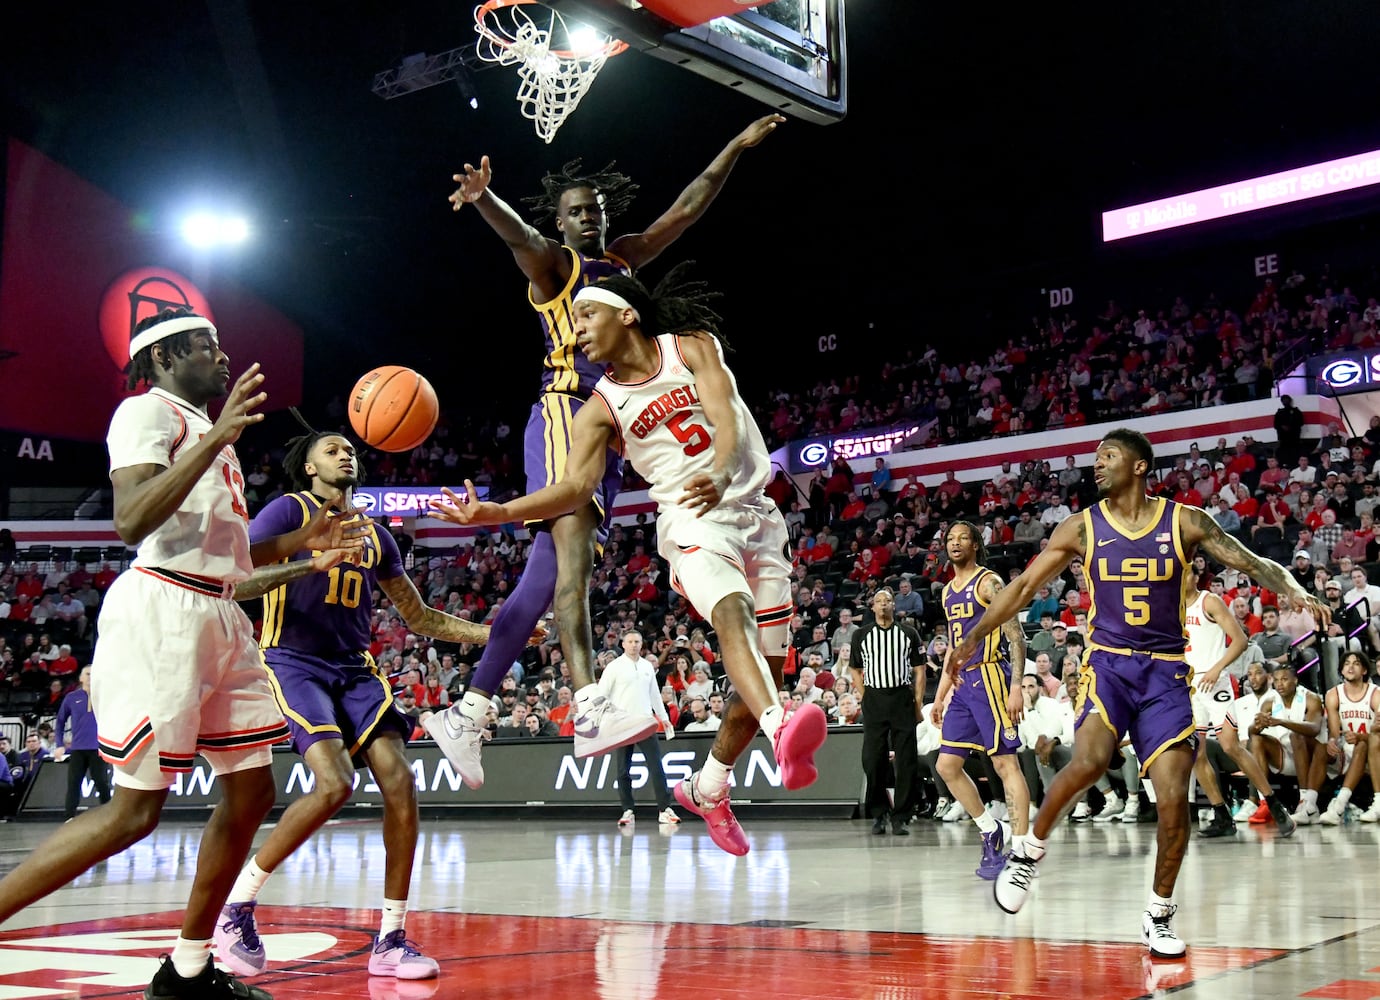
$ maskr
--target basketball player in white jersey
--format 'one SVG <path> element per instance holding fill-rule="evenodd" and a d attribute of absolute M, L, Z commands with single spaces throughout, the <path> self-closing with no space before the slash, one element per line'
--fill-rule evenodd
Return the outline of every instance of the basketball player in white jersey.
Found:
<path fill-rule="evenodd" d="M 1193 706 L 1196 729 L 1199 739 L 1194 775 L 1213 808 L 1213 820 L 1199 832 L 1204 837 L 1227 836 L 1235 832 L 1235 825 L 1220 788 L 1215 767 L 1210 759 L 1214 749 L 1220 750 L 1220 733 L 1236 692 L 1227 669 L 1247 648 L 1246 636 L 1239 622 L 1220 597 L 1208 590 L 1198 590 L 1196 574 L 1184 574 L 1185 601 L 1186 662 L 1194 670 Z"/>
<path fill-rule="evenodd" d="M 1293 667 L 1287 663 L 1276 666 L 1272 674 L 1274 689 L 1261 698 L 1256 718 L 1250 725 L 1252 751 L 1258 764 L 1278 774 L 1297 776 L 1300 793 L 1300 806 L 1293 815 L 1296 822 L 1306 825 L 1318 819 L 1317 792 L 1325 773 L 1326 759 L 1325 745 L 1319 739 L 1323 724 L 1323 701 L 1313 692 L 1300 687 Z"/>
<path fill-rule="evenodd" d="M 62 826 L 0 882 L 0 921 L 152 833 L 176 775 L 189 770 L 199 751 L 210 761 L 222 796 L 204 831 L 180 935 L 143 995 L 148 1000 L 211 998 L 269 1000 L 270 993 L 244 985 L 214 967 L 210 954 L 213 926 L 260 823 L 274 802 L 270 745 L 288 734 L 259 656 L 250 621 L 234 599 L 235 584 L 250 577 L 254 565 L 282 559 L 301 549 L 359 549 L 369 521 L 329 517 L 324 508 L 300 530 L 250 545 L 240 465 L 233 446 L 245 428 L 263 418 L 254 412 L 267 398 L 255 363 L 230 386 L 229 362 L 209 321 L 186 310 L 166 310 L 139 323 L 130 343 L 129 388 L 146 382 L 149 391 L 123 400 L 112 418 L 108 436 L 116 529 L 124 542 L 138 547 L 132 569 L 115 579 L 102 606 L 92 669 L 92 697 L 101 755 L 115 767 L 113 799 Z M 227 396 L 219 417 L 213 423 L 206 406 Z"/>
<path fill-rule="evenodd" d="M 813 755 L 826 737 L 827 721 L 820 706 L 808 702 L 786 719 L 777 698 L 793 609 L 789 583 L 792 560 L 784 518 L 763 491 L 772 474 L 765 443 L 725 363 L 708 294 L 700 283 L 678 284 L 683 265 L 672 270 L 652 294 L 634 278 L 614 274 L 580 290 L 574 304 L 578 345 L 589 360 L 609 368 L 573 424 L 572 447 L 561 482 L 504 504 L 480 502 L 468 480 L 464 499 L 447 490 L 448 502 L 433 502 L 433 513 L 459 524 L 498 524 L 555 517 L 587 503 L 603 473 L 607 449 L 621 450 L 650 486 L 650 495 L 658 504 L 658 549 L 669 565 L 672 586 L 711 621 L 721 644 L 725 667 L 734 690 L 705 766 L 675 788 L 676 799 L 705 821 L 717 846 L 735 856 L 747 853 L 750 843 L 731 812 L 728 785 L 732 766 L 760 728 L 772 742 L 784 787 L 799 790 L 816 780 Z"/>
<path fill-rule="evenodd" d="M 1364 654 L 1350 651 L 1343 660 L 1341 671 L 1343 681 L 1325 694 L 1325 702 L 1329 739 L 1327 751 L 1330 760 L 1338 765 L 1343 777 L 1342 786 L 1318 821 L 1325 825 L 1340 825 L 1354 790 L 1369 766 L 1374 786 L 1380 773 L 1380 740 L 1375 737 L 1376 722 L 1380 717 L 1380 687 L 1370 681 L 1370 665 Z M 1380 794 L 1362 817 L 1367 823 L 1380 819 Z"/>

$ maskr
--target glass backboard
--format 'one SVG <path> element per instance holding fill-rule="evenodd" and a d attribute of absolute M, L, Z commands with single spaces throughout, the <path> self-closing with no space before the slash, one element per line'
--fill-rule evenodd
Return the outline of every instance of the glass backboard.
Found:
<path fill-rule="evenodd" d="M 847 112 L 846 43 L 843 0 L 777 0 L 683 29 L 633 0 L 542 0 L 568 18 L 584 20 L 635 48 L 746 94 L 787 115 L 823 124 L 841 120 Z M 660 7 L 690 11 L 698 8 L 695 0 L 658 0 Z"/>

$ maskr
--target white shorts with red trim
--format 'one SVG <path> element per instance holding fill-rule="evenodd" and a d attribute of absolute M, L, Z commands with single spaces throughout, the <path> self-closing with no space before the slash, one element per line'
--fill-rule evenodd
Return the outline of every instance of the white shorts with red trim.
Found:
<path fill-rule="evenodd" d="M 97 719 L 100 754 L 115 767 L 115 782 L 138 788 L 169 787 L 177 773 L 190 771 L 197 753 L 202 753 L 218 775 L 270 763 L 272 744 L 287 739 L 288 729 L 276 703 L 248 617 L 218 584 L 181 574 L 167 574 L 135 568 L 119 576 L 111 586 L 100 611 L 99 634 L 92 663 L 92 707 Z"/>
<path fill-rule="evenodd" d="M 760 649 L 765 657 L 784 657 L 789 647 L 790 624 L 794 611 L 790 588 L 792 564 L 788 531 L 780 512 L 768 498 L 759 505 L 741 504 L 713 509 L 700 518 L 678 508 L 658 512 L 659 552 L 668 563 L 672 588 L 687 598 L 699 613 L 709 618 L 718 602 L 733 593 L 747 594 L 752 600 L 756 611 Z"/>

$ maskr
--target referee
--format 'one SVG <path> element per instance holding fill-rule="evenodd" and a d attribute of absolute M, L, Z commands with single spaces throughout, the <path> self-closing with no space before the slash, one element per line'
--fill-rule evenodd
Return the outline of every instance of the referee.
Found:
<path fill-rule="evenodd" d="M 865 810 L 874 816 L 873 834 L 885 834 L 889 812 L 893 835 L 909 835 L 907 823 L 913 813 L 918 764 L 916 728 L 923 706 L 923 671 L 917 686 L 915 667 L 924 662 L 925 648 L 918 633 L 912 626 L 895 621 L 895 600 L 890 588 L 879 588 L 872 600 L 873 621 L 859 628 L 852 638 L 848 666 L 863 707 L 863 738 L 861 760 L 867 784 Z M 885 778 L 889 749 L 894 752 L 894 807 L 887 803 Z"/>

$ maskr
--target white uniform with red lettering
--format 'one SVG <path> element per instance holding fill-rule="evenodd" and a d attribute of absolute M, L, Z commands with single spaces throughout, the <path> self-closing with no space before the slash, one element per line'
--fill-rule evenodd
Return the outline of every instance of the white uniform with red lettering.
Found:
<path fill-rule="evenodd" d="M 235 584 L 253 573 L 241 470 L 233 447 L 226 446 L 174 513 L 141 541 L 132 567 L 113 582 L 101 607 L 92 674 L 92 704 L 102 756 L 115 766 L 115 783 L 153 791 L 170 786 L 177 772 L 189 771 L 199 750 L 218 774 L 269 764 L 272 744 L 287 737 L 248 618 L 232 597 Z M 213 427 L 207 413 L 170 393 L 156 388 L 123 401 L 113 415 L 107 438 L 112 470 L 148 464 L 170 467 Z"/>
<path fill-rule="evenodd" d="M 661 363 L 655 375 L 638 383 L 620 383 L 606 375 L 595 386 L 594 395 L 605 403 L 618 432 L 620 449 L 641 476 L 651 484 L 649 494 L 658 506 L 658 550 L 669 565 L 672 586 L 705 616 L 729 593 L 750 594 L 756 607 L 761 651 L 768 657 L 786 655 L 792 606 L 789 583 L 792 564 L 787 529 L 782 515 L 764 490 L 771 477 L 770 459 L 759 429 L 735 390 L 733 404 L 741 425 L 741 459 L 720 504 L 700 517 L 676 504 L 688 479 L 711 471 L 715 458 L 716 432 L 705 416 L 694 374 L 681 353 L 676 334 L 655 337 Z"/>
<path fill-rule="evenodd" d="M 1216 740 L 1236 697 L 1229 671 L 1223 670 L 1210 692 L 1203 692 L 1197 686 L 1196 680 L 1220 660 L 1228 645 L 1225 630 L 1208 618 L 1203 608 L 1204 600 L 1209 591 L 1199 591 L 1193 602 L 1185 610 L 1185 628 L 1188 641 L 1185 650 L 1185 660 L 1194 671 L 1195 682 L 1192 688 L 1192 699 L 1197 732 Z"/>
<path fill-rule="evenodd" d="M 1307 706 L 1307 692 L 1301 685 L 1295 689 L 1292 701 L 1287 705 L 1278 691 L 1272 690 L 1261 698 L 1259 711 L 1267 713 L 1273 718 L 1286 720 L 1295 723 L 1301 723 L 1305 721 Z M 1282 763 L 1277 773 L 1287 776 L 1296 776 L 1296 765 L 1293 752 L 1292 739 L 1293 731 L 1284 726 L 1274 725 L 1262 729 L 1262 735 L 1273 737 L 1279 742 L 1282 748 Z"/>
<path fill-rule="evenodd" d="M 1377 720 L 1374 703 L 1377 687 L 1374 683 L 1366 683 L 1363 696 L 1359 699 L 1353 700 L 1348 696 L 1346 683 L 1337 685 L 1338 703 L 1338 713 L 1341 732 L 1370 733 L 1374 731 Z M 1343 770 L 1350 765 L 1353 752 L 1358 744 L 1343 742 L 1344 757 Z"/>

